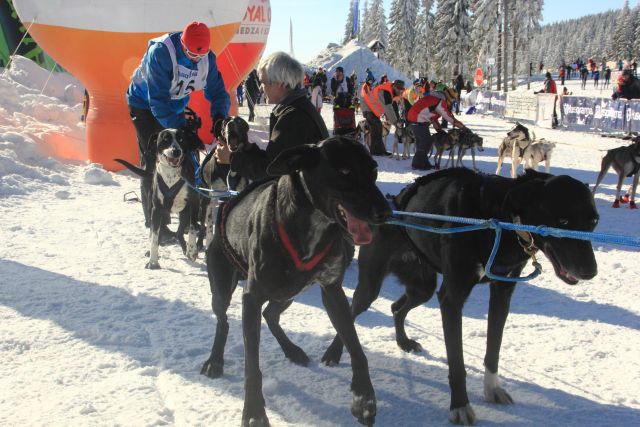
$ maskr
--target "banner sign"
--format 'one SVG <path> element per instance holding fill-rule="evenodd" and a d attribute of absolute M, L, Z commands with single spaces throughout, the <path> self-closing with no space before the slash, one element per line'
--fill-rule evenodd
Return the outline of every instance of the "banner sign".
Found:
<path fill-rule="evenodd" d="M 537 96 L 531 93 L 515 92 L 510 92 L 507 97 L 507 101 L 504 115 L 513 118 L 517 118 L 535 120 L 537 107 Z"/>
<path fill-rule="evenodd" d="M 610 131 L 623 131 L 625 128 L 625 115 L 626 101 L 615 100 L 604 98 L 596 99 L 596 102 L 593 127 L 601 130 Z"/>
<path fill-rule="evenodd" d="M 492 92 L 491 99 L 490 108 L 492 112 L 500 116 L 503 116 L 505 111 L 507 95 L 500 92 Z"/>
<path fill-rule="evenodd" d="M 640 100 L 632 100 L 627 103 L 626 112 L 626 119 L 627 130 L 630 132 L 640 132 Z"/>
<path fill-rule="evenodd" d="M 562 123 L 567 126 L 573 129 L 582 131 L 594 128 L 595 105 L 600 103 L 600 99 L 574 96 L 564 96 L 560 98 L 560 111 Z"/>
<path fill-rule="evenodd" d="M 489 92 L 479 92 L 476 98 L 476 111 L 479 113 L 487 113 L 490 111 L 491 93 Z"/>
<path fill-rule="evenodd" d="M 556 96 L 557 95 L 553 94 L 542 93 L 537 95 L 538 101 L 538 105 L 536 119 L 536 125 L 548 128 L 552 128 L 552 123 L 554 108 L 556 101 Z"/>

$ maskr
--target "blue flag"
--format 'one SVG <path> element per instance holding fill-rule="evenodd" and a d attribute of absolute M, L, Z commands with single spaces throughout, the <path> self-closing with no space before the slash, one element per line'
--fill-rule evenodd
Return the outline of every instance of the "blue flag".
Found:
<path fill-rule="evenodd" d="M 358 33 L 359 13 L 359 0 L 355 0 L 354 2 L 353 9 L 353 21 L 352 34 L 352 38 L 353 38 L 357 37 Z"/>

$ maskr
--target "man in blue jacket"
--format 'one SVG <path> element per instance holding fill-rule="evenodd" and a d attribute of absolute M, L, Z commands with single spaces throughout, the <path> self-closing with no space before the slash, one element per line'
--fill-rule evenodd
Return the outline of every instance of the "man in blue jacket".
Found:
<path fill-rule="evenodd" d="M 210 51 L 210 32 L 206 24 L 198 22 L 190 22 L 182 32 L 170 33 L 150 40 L 146 51 L 139 66 L 134 72 L 126 96 L 131 118 L 136 130 L 141 167 L 146 170 L 153 170 L 155 163 L 155 146 L 148 143 L 152 135 L 166 128 L 181 128 L 186 122 L 183 112 L 188 103 L 191 92 L 204 89 L 205 98 L 211 103 L 210 113 L 214 124 L 228 115 L 230 99 L 226 91 L 222 77 L 217 67 L 215 55 Z M 149 227 L 151 207 L 151 181 L 143 179 L 141 185 L 141 195 L 146 227 Z M 160 235 L 172 235 L 167 227 L 163 226 Z"/>

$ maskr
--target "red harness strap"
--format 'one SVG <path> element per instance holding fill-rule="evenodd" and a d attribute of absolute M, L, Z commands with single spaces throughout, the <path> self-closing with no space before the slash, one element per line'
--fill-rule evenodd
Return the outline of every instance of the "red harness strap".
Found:
<path fill-rule="evenodd" d="M 286 231 L 282 222 L 278 222 L 278 234 L 284 247 L 293 261 L 296 268 L 301 271 L 310 271 L 324 258 L 331 247 L 333 242 L 331 242 L 319 253 L 314 256 L 308 261 L 304 262 L 300 259 L 300 255 L 294 247 Z"/>

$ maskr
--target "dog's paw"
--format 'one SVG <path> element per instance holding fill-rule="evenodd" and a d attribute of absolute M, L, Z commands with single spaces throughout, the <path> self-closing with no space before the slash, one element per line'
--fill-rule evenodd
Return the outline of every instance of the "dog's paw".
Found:
<path fill-rule="evenodd" d="M 417 341 L 409 339 L 405 339 L 407 340 L 397 340 L 397 344 L 403 351 L 408 352 L 421 352 L 425 350 L 423 348 Z"/>
<path fill-rule="evenodd" d="M 497 387 L 491 390 L 485 390 L 484 394 L 485 396 L 485 400 L 492 403 L 503 404 L 513 404 L 514 402 L 512 398 L 506 390 L 501 387 Z"/>
<path fill-rule="evenodd" d="M 335 366 L 339 364 L 341 358 L 342 352 L 342 345 L 341 341 L 336 342 L 334 339 L 334 341 L 325 352 L 321 359 L 322 363 L 323 363 L 327 366 Z"/>
<path fill-rule="evenodd" d="M 449 415 L 449 421 L 454 424 L 463 425 L 474 425 L 477 419 L 474 411 L 471 405 L 467 403 L 467 405 L 463 407 L 450 410 Z"/>
<path fill-rule="evenodd" d="M 306 353 L 299 347 L 294 345 L 291 348 L 284 350 L 285 355 L 289 360 L 298 365 L 306 367 L 310 363 L 310 359 Z"/>
<path fill-rule="evenodd" d="M 192 261 L 196 261 L 198 257 L 198 251 L 196 246 L 191 247 L 187 246 L 185 253 L 186 257 L 190 260 Z"/>
<path fill-rule="evenodd" d="M 242 423 L 241 422 L 242 427 L 269 427 L 270 425 L 268 418 L 265 411 L 264 407 L 261 407 L 253 411 L 249 409 L 245 402 L 245 406 L 243 410 Z"/>
<path fill-rule="evenodd" d="M 223 363 L 215 362 L 208 359 L 203 365 L 200 372 L 201 374 L 213 379 L 221 377 L 223 374 Z"/>
<path fill-rule="evenodd" d="M 376 403 L 376 399 L 374 393 L 370 394 L 358 395 L 354 393 L 351 408 L 352 415 L 357 419 L 359 423 L 368 426 L 372 426 L 375 422 L 376 410 L 377 412 Z"/>
<path fill-rule="evenodd" d="M 149 261 L 144 268 L 154 270 L 161 269 L 161 268 L 158 262 L 153 262 Z"/>

